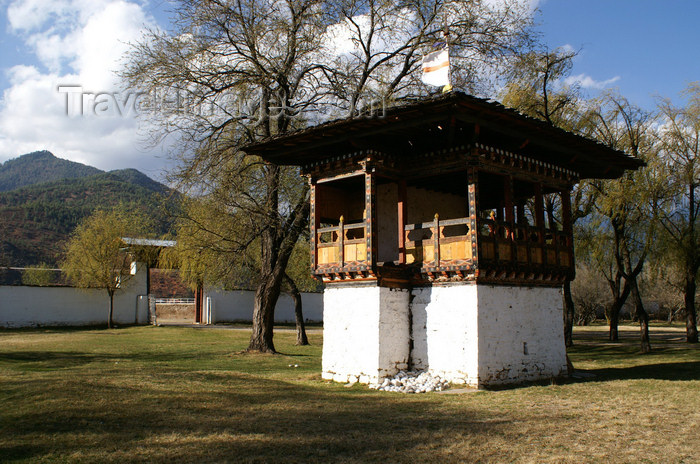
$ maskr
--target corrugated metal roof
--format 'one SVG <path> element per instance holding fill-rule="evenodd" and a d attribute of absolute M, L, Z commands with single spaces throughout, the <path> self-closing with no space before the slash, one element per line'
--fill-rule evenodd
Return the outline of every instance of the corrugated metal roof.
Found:
<path fill-rule="evenodd" d="M 172 240 L 162 240 L 150 239 L 138 238 L 122 237 L 121 239 L 125 244 L 130 245 L 144 246 L 161 247 L 174 247 L 177 242 Z"/>

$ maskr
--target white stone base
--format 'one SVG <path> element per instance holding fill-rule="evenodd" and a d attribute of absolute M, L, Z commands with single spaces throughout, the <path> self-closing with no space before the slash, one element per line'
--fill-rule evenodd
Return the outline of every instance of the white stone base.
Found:
<path fill-rule="evenodd" d="M 566 374 L 566 355 L 563 337 L 562 293 L 560 288 L 497 286 L 460 283 L 417 288 L 411 291 L 369 286 L 328 286 L 324 294 L 324 325 L 323 378 L 340 382 L 375 383 L 406 368 L 424 370 L 458 384 L 468 384 L 478 387 L 541 380 Z"/>
<path fill-rule="evenodd" d="M 493 385 L 547 379 L 567 374 L 566 352 L 564 340 L 563 307 L 562 288 L 515 287 L 478 285 L 479 320 L 479 386 Z"/>
<path fill-rule="evenodd" d="M 412 304 L 414 345 L 411 358 L 415 369 L 423 369 L 459 384 L 467 384 L 480 387 L 545 379 L 566 374 L 566 356 L 563 335 L 563 309 L 561 288 L 501 286 L 465 284 L 458 285 L 418 288 L 413 290 L 414 297 Z"/>
<path fill-rule="evenodd" d="M 375 286 L 346 286 L 340 287 L 329 285 L 324 292 L 324 341 L 322 363 L 322 378 L 330 380 L 345 382 L 376 383 L 379 379 L 394 375 L 400 370 L 407 368 L 409 353 L 409 291 Z"/>

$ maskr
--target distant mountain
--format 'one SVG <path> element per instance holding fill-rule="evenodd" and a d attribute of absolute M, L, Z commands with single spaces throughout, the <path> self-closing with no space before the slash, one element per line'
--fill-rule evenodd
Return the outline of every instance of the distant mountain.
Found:
<path fill-rule="evenodd" d="M 109 171 L 108 174 L 116 177 L 126 182 L 143 187 L 144 188 L 151 191 L 163 194 L 167 194 L 171 192 L 171 189 L 164 185 L 152 179 L 138 170 L 132 168 L 126 169 Z"/>
<path fill-rule="evenodd" d="M 54 181 L 41 181 L 8 191 L 0 191 L 0 266 L 25 266 L 43 263 L 55 266 L 62 256 L 66 241 L 78 223 L 98 208 L 109 208 L 122 204 L 128 208 L 142 211 L 154 219 L 158 227 L 157 233 L 164 234 L 171 230 L 172 221 L 168 211 L 177 208 L 179 203 L 179 193 L 151 179 L 135 169 L 129 169 L 106 172 L 77 163 L 66 162 L 73 164 L 79 172 L 92 174 L 78 176 L 74 175 Z M 42 165 L 49 159 L 46 155 L 38 156 L 31 154 L 19 158 L 28 172 L 37 170 L 35 164 Z M 10 162 L 2 164 L 2 170 Z"/>
<path fill-rule="evenodd" d="M 5 162 L 0 165 L 0 192 L 7 191 L 26 186 L 72 178 L 80 178 L 102 173 L 99 169 L 79 163 L 58 158 L 48 151 L 36 151 Z"/>

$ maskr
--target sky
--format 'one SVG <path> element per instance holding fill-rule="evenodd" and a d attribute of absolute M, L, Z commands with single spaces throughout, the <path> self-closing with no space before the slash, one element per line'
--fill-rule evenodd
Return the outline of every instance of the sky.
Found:
<path fill-rule="evenodd" d="M 173 6 L 166 0 L 0 0 L 0 163 L 35 150 L 49 150 L 59 157 L 91 165 L 104 170 L 135 168 L 159 180 L 173 164 L 164 148 L 148 144 L 148 132 L 139 127 L 127 93 L 121 92 L 115 71 L 130 42 L 138 40 L 144 27 L 168 27 L 169 10 Z M 578 50 L 571 76 L 590 97 L 606 88 L 615 88 L 632 102 L 652 110 L 658 97 L 668 97 L 678 101 L 678 95 L 689 83 L 700 79 L 700 28 L 696 24 L 700 14 L 700 0 L 524 0 L 537 6 L 535 20 L 543 42 L 551 49 L 562 47 Z M 117 102 L 102 94 L 102 101 L 107 101 L 108 111 L 100 111 L 100 106 L 93 104 L 81 116 L 75 103 L 81 93 L 116 93 Z"/>

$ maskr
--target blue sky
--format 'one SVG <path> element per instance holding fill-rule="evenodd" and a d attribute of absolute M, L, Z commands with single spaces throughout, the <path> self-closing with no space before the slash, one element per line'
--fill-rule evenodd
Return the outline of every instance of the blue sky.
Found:
<path fill-rule="evenodd" d="M 700 18 L 700 1 L 694 0 L 547 0 L 539 3 L 541 14 L 535 18 L 541 24 L 539 28 L 547 45 L 553 48 L 567 44 L 577 50 L 581 49 L 573 70 L 574 75 L 583 74 L 600 82 L 617 78 L 610 86 L 619 88 L 620 92 L 637 105 L 650 109 L 655 106 L 655 96 L 674 98 L 691 82 L 700 80 L 700 28 L 697 23 Z"/>
<path fill-rule="evenodd" d="M 58 92 L 57 86 L 77 85 L 94 92 L 118 90 L 118 83 L 112 71 L 118 68 L 118 59 L 126 49 L 126 42 L 138 39 L 143 25 L 168 27 L 168 0 L 0 0 L 0 162 L 34 150 L 49 149 L 57 156 L 106 169 L 134 167 L 160 179 L 164 167 L 168 165 L 167 154 L 161 147 L 145 144 L 148 136 L 131 115 L 102 114 L 98 117 L 66 115 L 67 94 Z M 634 103 L 652 110 L 657 95 L 676 99 L 679 92 L 690 82 L 700 79 L 700 60 L 698 56 L 700 4 L 697 0 L 522 0 L 539 8 L 535 16 L 542 39 L 550 49 L 565 46 L 580 50 L 571 75 L 591 96 L 605 88 L 616 88 Z"/>

